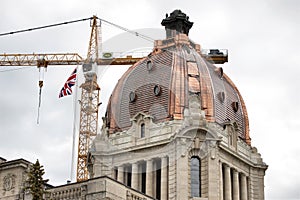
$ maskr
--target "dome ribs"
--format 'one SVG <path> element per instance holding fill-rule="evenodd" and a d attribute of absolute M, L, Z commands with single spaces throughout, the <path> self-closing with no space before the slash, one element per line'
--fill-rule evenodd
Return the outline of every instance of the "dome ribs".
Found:
<path fill-rule="evenodd" d="M 180 55 L 176 54 L 180 51 L 177 51 L 173 56 L 172 72 L 171 85 L 171 91 L 174 95 L 170 96 L 171 100 L 170 101 L 170 115 L 175 119 L 183 119 L 183 110 L 187 105 L 187 100 L 186 89 L 187 91 L 186 84 L 187 86 L 186 64 L 185 60 L 182 55 L 181 53 Z"/>
<path fill-rule="evenodd" d="M 206 119 L 211 122 L 213 122 L 215 121 L 214 112 L 214 101 L 212 85 L 211 78 L 209 73 L 208 68 L 205 62 L 201 56 L 200 59 L 197 59 L 197 63 L 198 69 L 200 73 L 200 78 L 201 98 L 201 106 L 203 110 L 205 110 L 206 115 Z M 206 67 L 201 67 L 201 66 L 205 66 Z"/>

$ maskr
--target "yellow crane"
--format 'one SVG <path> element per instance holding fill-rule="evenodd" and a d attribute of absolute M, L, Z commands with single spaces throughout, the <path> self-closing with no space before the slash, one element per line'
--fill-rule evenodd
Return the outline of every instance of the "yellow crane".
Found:
<path fill-rule="evenodd" d="M 45 68 L 51 65 L 83 65 L 84 72 L 88 72 L 94 67 L 91 65 L 131 65 L 143 58 L 135 58 L 131 56 L 120 58 L 107 58 L 103 59 L 99 57 L 99 47 L 101 44 L 101 34 L 98 33 L 101 31 L 101 24 L 97 22 L 99 18 L 92 16 L 94 17 L 81 20 L 76 20 L 67 23 L 71 23 L 91 19 L 91 32 L 88 49 L 87 57 L 84 59 L 77 53 L 64 53 L 42 54 L 0 54 L 0 66 L 36 66 L 39 68 Z M 101 89 L 97 83 L 97 73 L 87 73 L 85 77 L 85 82 L 80 87 L 82 88 L 80 106 L 80 118 L 79 133 L 78 146 L 77 169 L 77 182 L 83 181 L 88 179 L 87 163 L 89 146 L 92 137 L 96 136 L 97 132 L 98 124 L 99 90 Z M 216 64 L 222 64 L 228 61 L 227 53 L 225 54 L 215 53 L 212 49 L 209 53 L 201 55 L 208 60 Z M 37 29 L 67 24 L 66 22 L 58 24 L 25 30 L 16 32 L 22 32 Z M 121 29 L 127 31 L 132 32 L 127 29 L 121 27 Z M 10 34 L 12 33 L 6 33 L 4 34 L 0 34 L 0 36 Z M 112 23 L 104 20 L 104 21 L 113 25 Z M 120 26 L 116 25 L 119 29 Z"/>
<path fill-rule="evenodd" d="M 101 59 L 99 56 L 99 45 L 101 45 L 101 36 L 99 33 L 101 30 L 101 26 L 98 21 L 96 15 L 91 18 L 91 33 L 89 43 L 87 56 L 84 60 L 78 53 L 64 53 L 42 54 L 0 54 L 0 66 L 37 66 L 38 68 L 47 67 L 51 65 L 83 65 L 84 70 L 88 71 L 88 66 L 95 62 L 98 65 L 132 65 L 142 58 L 134 58 L 130 56 L 122 58 L 109 58 Z M 92 76 L 85 76 L 85 82 L 80 86 L 82 89 L 80 104 L 80 118 L 79 133 L 78 146 L 77 169 L 77 173 L 76 177 L 78 182 L 83 181 L 88 179 L 87 162 L 88 153 L 91 137 L 96 137 L 98 125 L 99 92 L 100 88 L 97 83 L 97 74 L 93 74 Z"/>

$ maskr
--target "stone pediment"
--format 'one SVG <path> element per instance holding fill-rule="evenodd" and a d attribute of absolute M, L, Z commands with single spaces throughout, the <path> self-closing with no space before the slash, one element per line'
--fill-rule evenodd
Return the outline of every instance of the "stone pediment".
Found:
<path fill-rule="evenodd" d="M 240 128 L 238 124 L 235 120 L 227 120 L 222 124 L 223 126 L 224 131 L 228 126 L 229 126 L 233 127 L 235 131 L 241 130 L 240 129 Z"/>
<path fill-rule="evenodd" d="M 137 122 L 141 120 L 151 119 L 151 121 L 154 117 L 145 113 L 141 112 L 139 112 L 133 116 L 130 120 L 130 121 L 135 122 Z"/>

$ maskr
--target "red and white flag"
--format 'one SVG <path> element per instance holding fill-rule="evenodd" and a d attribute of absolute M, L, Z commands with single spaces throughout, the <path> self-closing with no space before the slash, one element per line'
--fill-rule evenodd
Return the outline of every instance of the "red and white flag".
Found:
<path fill-rule="evenodd" d="M 62 88 L 59 94 L 59 98 L 73 94 L 72 93 L 72 87 L 76 84 L 77 72 L 77 68 L 75 68 L 75 69 L 67 80 L 63 87 Z"/>

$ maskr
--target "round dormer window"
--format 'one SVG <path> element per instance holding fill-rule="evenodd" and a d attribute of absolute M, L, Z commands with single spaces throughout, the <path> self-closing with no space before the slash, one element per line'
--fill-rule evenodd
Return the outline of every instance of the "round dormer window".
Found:
<path fill-rule="evenodd" d="M 134 102 L 136 100 L 136 96 L 135 92 L 131 91 L 133 92 L 130 92 L 129 96 L 129 100 L 130 102 Z"/>
<path fill-rule="evenodd" d="M 154 90 L 154 92 L 155 96 L 159 96 L 161 93 L 161 87 L 159 85 L 155 85 Z"/>

